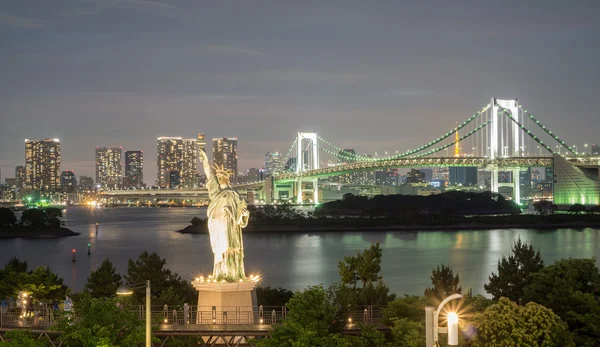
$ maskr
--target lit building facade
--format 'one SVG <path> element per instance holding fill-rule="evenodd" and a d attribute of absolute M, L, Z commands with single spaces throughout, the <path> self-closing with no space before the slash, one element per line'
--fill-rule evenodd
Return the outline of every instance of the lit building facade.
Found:
<path fill-rule="evenodd" d="M 16 186 L 17 190 L 25 187 L 26 177 L 26 173 L 25 166 L 20 165 L 15 167 L 15 172 Z"/>
<path fill-rule="evenodd" d="M 213 158 L 214 164 L 218 165 L 219 167 L 223 166 L 225 170 L 229 170 L 232 172 L 231 181 L 233 183 L 237 182 L 238 168 L 238 138 L 213 138 Z"/>
<path fill-rule="evenodd" d="M 44 140 L 25 140 L 25 188 L 53 192 L 60 190 L 60 167 L 61 163 L 60 148 L 60 143 L 59 139 L 48 139 Z"/>
<path fill-rule="evenodd" d="M 277 175 L 283 173 L 283 168 L 282 157 L 279 152 L 267 152 L 265 155 L 265 170 L 266 174 L 273 175 Z"/>
<path fill-rule="evenodd" d="M 591 147 L 591 154 L 594 155 L 600 155 L 600 145 L 598 144 L 592 144 Z"/>
<path fill-rule="evenodd" d="M 122 147 L 96 147 L 96 183 L 99 188 L 118 189 L 122 186 Z"/>
<path fill-rule="evenodd" d="M 125 151 L 125 176 L 123 182 L 124 188 L 141 188 L 143 185 L 143 151 Z"/>
<path fill-rule="evenodd" d="M 80 176 L 79 179 L 79 189 L 84 190 L 93 189 L 94 187 L 94 182 L 92 177 L 86 176 Z"/>
<path fill-rule="evenodd" d="M 60 179 L 62 191 L 66 193 L 75 193 L 77 188 L 77 181 L 76 176 L 74 172 L 70 170 L 65 170 L 67 171 L 62 171 Z"/>
<path fill-rule="evenodd" d="M 197 187 L 196 173 L 197 175 L 198 139 L 184 139 L 180 137 L 159 137 L 157 140 L 157 183 L 159 187 L 164 188 L 170 186 L 170 174 L 173 170 L 178 172 L 178 186 L 185 188 L 192 188 Z"/>
<path fill-rule="evenodd" d="M 477 167 L 449 167 L 449 184 L 452 186 L 476 186 L 478 183 L 478 171 Z"/>

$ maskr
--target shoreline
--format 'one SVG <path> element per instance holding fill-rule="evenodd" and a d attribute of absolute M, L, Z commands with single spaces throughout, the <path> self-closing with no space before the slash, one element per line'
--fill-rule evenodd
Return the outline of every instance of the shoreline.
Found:
<path fill-rule="evenodd" d="M 75 232 L 67 228 L 60 227 L 62 228 L 44 229 L 46 230 L 34 229 L 0 229 L 0 239 L 15 239 L 19 238 L 26 239 L 38 239 L 57 238 L 75 236 L 80 235 L 80 233 Z"/>
<path fill-rule="evenodd" d="M 585 228 L 600 228 L 600 223 L 570 222 L 566 223 L 543 223 L 527 225 L 519 224 L 487 224 L 483 223 L 479 224 L 432 225 L 397 225 L 361 226 L 344 226 L 340 225 L 336 226 L 309 226 L 287 225 L 268 225 L 248 226 L 242 230 L 246 233 L 276 233 L 280 232 L 295 233 L 318 232 L 348 232 L 383 231 L 436 231 L 477 230 L 512 229 L 543 229 L 566 228 L 582 229 Z M 195 228 L 189 226 L 183 229 L 175 231 L 181 234 L 208 234 L 208 230 Z"/>

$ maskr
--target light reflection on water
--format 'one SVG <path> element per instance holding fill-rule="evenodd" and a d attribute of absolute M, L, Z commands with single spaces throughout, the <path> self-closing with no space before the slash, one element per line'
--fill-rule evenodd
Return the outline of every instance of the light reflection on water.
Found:
<path fill-rule="evenodd" d="M 374 242 L 380 242 L 383 249 L 382 271 L 384 279 L 394 293 L 421 294 L 430 283 L 431 270 L 442 263 L 451 265 L 459 275 L 463 289 L 472 288 L 475 293 L 481 293 L 490 273 L 496 270 L 498 259 L 503 255 L 508 255 L 513 242 L 518 236 L 532 243 L 541 253 L 547 264 L 561 258 L 574 257 L 593 257 L 600 248 L 599 230 L 587 229 L 534 230 L 530 229 L 510 230 L 423 232 L 382 232 L 259 234 L 246 233 L 244 237 L 246 274 L 262 273 L 263 285 L 279 286 L 295 290 L 321 283 L 328 285 L 338 280 L 337 265 L 343 257 L 356 254 Z M 212 271 L 212 255 L 207 235 L 184 235 L 174 232 L 188 225 L 193 216 L 205 217 L 205 209 L 187 208 L 118 208 L 92 209 L 72 207 L 64 214 L 67 227 L 82 234 L 71 238 L 36 240 L 0 240 L 0 263 L 5 263 L 12 255 L 27 260 L 30 266 L 47 265 L 65 279 L 65 283 L 78 291 L 82 289 L 90 272 L 108 257 L 121 273 L 126 273 L 129 258 L 135 259 L 142 251 L 156 252 L 167 261 L 167 266 L 188 280 L 201 273 L 207 274 Z M 76 264 L 71 262 L 71 249 L 77 249 Z M 91 244 L 92 255 L 87 255 L 87 243 Z M 101 225 L 96 236 L 95 222 Z"/>

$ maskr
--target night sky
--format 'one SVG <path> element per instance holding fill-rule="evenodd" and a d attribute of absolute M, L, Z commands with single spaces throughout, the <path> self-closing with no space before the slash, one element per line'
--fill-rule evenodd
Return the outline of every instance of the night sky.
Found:
<path fill-rule="evenodd" d="M 517 97 L 528 110 L 567 142 L 579 145 L 600 142 L 600 118 L 595 105 L 600 93 L 600 1 L 413 1 L 341 1 L 111 0 L 5 0 L 0 3 L 0 161 L 2 179 L 14 176 L 14 166 L 24 164 L 24 139 L 61 138 L 63 170 L 75 170 L 77 174 L 94 176 L 94 152 L 96 146 L 121 146 L 126 150 L 143 150 L 145 155 L 145 181 L 152 185 L 156 176 L 156 137 L 161 136 L 195 137 L 198 132 L 205 132 L 207 137 L 239 137 L 240 169 L 263 166 L 266 151 L 287 151 L 297 131 L 314 131 L 341 147 L 354 147 L 358 153 L 405 151 L 433 140 L 486 105 L 492 96 L 503 98 Z"/>

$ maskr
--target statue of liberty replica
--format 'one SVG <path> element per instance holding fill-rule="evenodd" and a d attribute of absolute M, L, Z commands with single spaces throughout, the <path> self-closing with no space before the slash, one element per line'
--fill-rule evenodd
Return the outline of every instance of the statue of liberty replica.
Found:
<path fill-rule="evenodd" d="M 202 148 L 199 152 L 199 158 L 202 162 L 207 179 L 207 186 L 210 202 L 207 211 L 210 240 L 212 250 L 214 255 L 213 280 L 233 282 L 246 279 L 244 267 L 244 252 L 242 236 L 242 229 L 248 225 L 249 213 L 246 202 L 242 199 L 237 191 L 230 185 L 230 176 L 232 172 L 216 165 L 211 167 L 205 152 Z"/>

